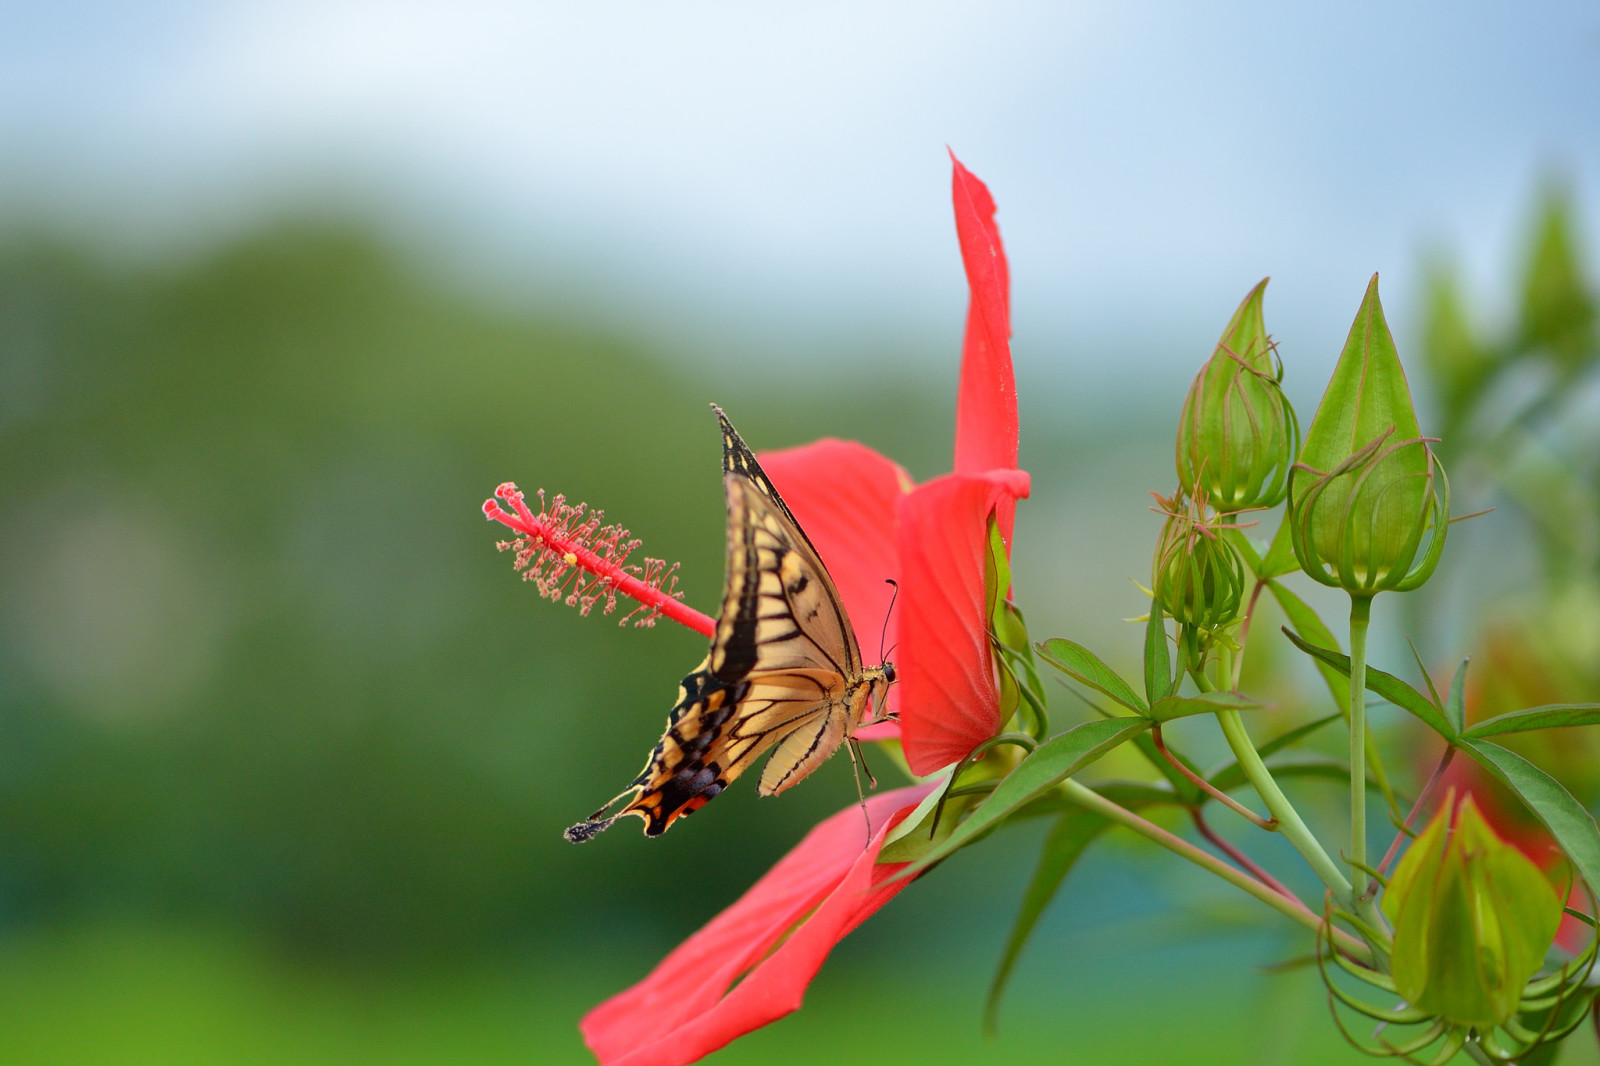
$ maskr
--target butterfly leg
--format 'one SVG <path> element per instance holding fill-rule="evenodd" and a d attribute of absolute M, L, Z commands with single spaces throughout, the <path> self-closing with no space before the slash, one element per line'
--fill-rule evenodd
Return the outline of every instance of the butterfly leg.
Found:
<path fill-rule="evenodd" d="M 877 784 L 865 762 L 864 755 L 854 737 L 849 737 L 847 741 L 847 748 L 851 757 L 852 769 L 858 793 L 858 798 L 866 828 L 866 837 L 869 844 L 872 836 L 871 820 L 867 808 L 861 782 L 861 772 L 865 769 L 872 788 L 876 790 Z"/>

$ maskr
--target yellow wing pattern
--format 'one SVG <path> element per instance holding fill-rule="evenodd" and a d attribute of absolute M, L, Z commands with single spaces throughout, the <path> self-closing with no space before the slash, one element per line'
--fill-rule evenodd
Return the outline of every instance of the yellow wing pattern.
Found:
<path fill-rule="evenodd" d="M 769 749 L 774 750 L 757 785 L 760 795 L 775 795 L 804 778 L 851 736 L 881 691 L 893 681 L 893 666 L 864 669 L 857 641 L 835 586 L 819 556 L 755 458 L 719 408 L 715 409 L 722 426 L 728 539 L 723 600 L 708 657 L 683 679 L 665 732 L 643 770 L 627 790 L 564 835 L 573 842 L 587 841 L 627 814 L 642 818 L 647 836 L 662 834 L 677 818 L 694 812 L 723 790 Z M 605 813 L 625 801 L 614 815 Z"/>

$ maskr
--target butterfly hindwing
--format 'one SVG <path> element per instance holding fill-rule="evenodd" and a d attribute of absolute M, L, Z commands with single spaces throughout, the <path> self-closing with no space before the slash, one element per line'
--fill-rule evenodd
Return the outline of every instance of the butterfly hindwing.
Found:
<path fill-rule="evenodd" d="M 728 543 L 723 599 L 708 657 L 683 680 L 666 731 L 628 791 L 565 834 L 576 843 L 589 839 L 626 814 L 642 818 L 646 835 L 655 836 L 717 795 L 769 749 L 775 749 L 761 777 L 758 792 L 775 795 L 809 774 L 853 733 L 878 690 L 893 676 L 884 669 L 863 670 L 859 648 L 837 590 L 819 556 L 753 455 L 718 408 L 723 431 Z M 604 813 L 625 798 L 628 802 L 609 818 Z"/>

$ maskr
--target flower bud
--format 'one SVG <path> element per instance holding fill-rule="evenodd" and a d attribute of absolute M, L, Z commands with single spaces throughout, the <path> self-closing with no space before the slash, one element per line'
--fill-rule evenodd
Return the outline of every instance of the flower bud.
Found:
<path fill-rule="evenodd" d="M 1167 614 L 1182 624 L 1213 630 L 1238 618 L 1246 584 L 1245 566 L 1237 550 L 1202 520 L 1193 504 L 1181 511 L 1166 500 L 1168 517 L 1160 536 L 1154 558 L 1152 581 L 1155 600 Z"/>
<path fill-rule="evenodd" d="M 1362 596 L 1386 590 L 1408 591 L 1422 585 L 1434 571 L 1442 553 L 1448 522 L 1448 482 L 1437 459 L 1423 438 L 1394 441 L 1392 431 L 1365 445 L 1326 474 L 1297 463 L 1291 477 L 1289 522 L 1292 545 L 1301 567 L 1315 580 Z M 1419 561 L 1425 537 L 1428 545 Z"/>
<path fill-rule="evenodd" d="M 1289 521 L 1292 546 L 1302 569 L 1317 581 L 1365 597 L 1389 589 L 1405 591 L 1419 586 L 1430 577 L 1441 556 L 1448 526 L 1449 484 L 1426 439 L 1421 436 L 1405 377 L 1379 303 L 1374 275 L 1334 374 L 1306 436 L 1305 446 L 1289 477 Z"/>
<path fill-rule="evenodd" d="M 1249 293 L 1234 314 L 1211 356 L 1196 376 L 1185 399 L 1176 444 L 1176 469 L 1183 493 L 1203 500 L 1222 513 L 1274 506 L 1283 499 L 1291 464 L 1299 446 L 1299 426 L 1293 409 L 1279 385 L 1283 371 L 1264 328 L 1262 305 L 1266 278 Z"/>
<path fill-rule="evenodd" d="M 1411 844 L 1394 871 L 1381 905 L 1395 927 L 1392 975 L 1400 995 L 1414 1007 L 1457 1024 L 1486 1029 L 1504 1022 L 1517 1012 L 1526 982 L 1539 970 L 1563 915 L 1561 900 L 1535 864 L 1488 825 L 1469 794 L 1457 806 L 1453 789 L 1439 812 Z"/>

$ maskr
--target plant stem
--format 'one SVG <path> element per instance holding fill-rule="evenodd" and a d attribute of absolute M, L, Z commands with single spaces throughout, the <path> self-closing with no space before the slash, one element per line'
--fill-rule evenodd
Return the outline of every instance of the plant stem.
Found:
<path fill-rule="evenodd" d="M 1271 814 L 1278 822 L 1277 829 L 1298 851 L 1321 881 L 1342 900 L 1351 899 L 1353 894 L 1351 884 L 1314 836 L 1279 787 L 1251 741 L 1238 710 L 1224 709 L 1215 713 L 1223 733 L 1241 768 Z"/>
<path fill-rule="evenodd" d="M 1350 635 L 1351 662 L 1349 727 L 1351 832 L 1349 856 L 1353 881 L 1367 876 L 1363 869 L 1366 865 L 1366 755 L 1365 698 L 1366 643 L 1371 603 L 1371 596 L 1351 594 Z"/>
<path fill-rule="evenodd" d="M 1067 779 L 1059 787 L 1066 796 L 1081 806 L 1130 829 L 1218 876 L 1307 928 L 1320 933 L 1324 928 L 1323 920 L 1298 900 L 1283 895 L 1238 869 L 1182 839 L 1072 779 Z M 1370 963 L 1373 955 L 1368 946 L 1341 930 L 1333 928 L 1332 933 L 1341 948 L 1357 958 Z"/>

